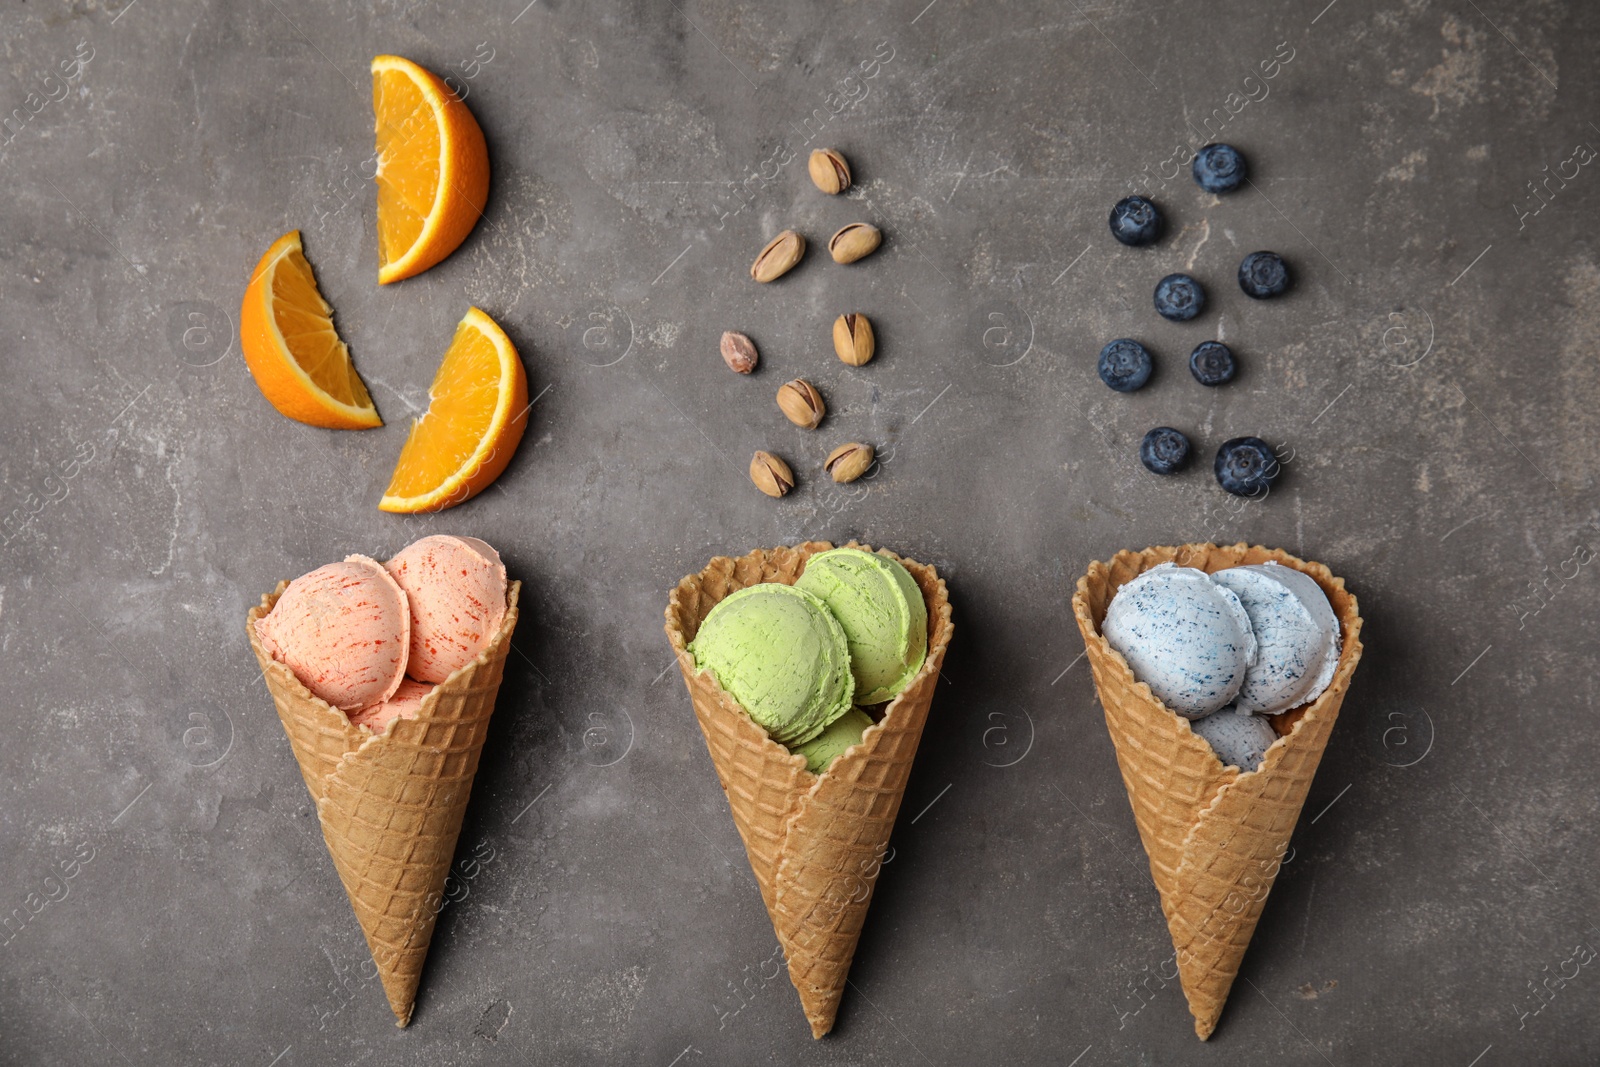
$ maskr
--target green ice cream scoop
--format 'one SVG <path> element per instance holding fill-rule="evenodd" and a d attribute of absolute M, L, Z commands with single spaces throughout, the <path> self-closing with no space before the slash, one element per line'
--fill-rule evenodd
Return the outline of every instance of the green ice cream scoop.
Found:
<path fill-rule="evenodd" d="M 889 700 L 901 692 L 921 668 L 927 649 L 927 608 L 920 589 L 908 571 L 895 560 L 858 549 L 840 547 L 811 557 L 795 586 L 821 599 L 839 622 L 847 639 L 858 704 L 869 705 Z"/>
<path fill-rule="evenodd" d="M 708 615 L 689 647 L 698 668 L 711 670 L 721 686 L 780 744 L 795 745 L 811 740 L 851 707 L 854 688 L 845 633 L 827 607 L 811 594 L 784 584 L 766 583 L 739 590 L 718 603 Z"/>
<path fill-rule="evenodd" d="M 831 763 L 849 747 L 860 742 L 864 731 L 873 724 L 873 720 L 858 708 L 853 707 L 825 728 L 816 738 L 793 748 L 794 752 L 806 758 L 808 771 L 815 774 L 822 774 Z"/>

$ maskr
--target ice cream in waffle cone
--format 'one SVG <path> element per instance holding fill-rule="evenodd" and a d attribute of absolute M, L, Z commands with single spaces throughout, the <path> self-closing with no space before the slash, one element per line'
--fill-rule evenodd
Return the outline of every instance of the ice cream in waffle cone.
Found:
<path fill-rule="evenodd" d="M 411 1018 L 418 984 L 518 616 L 519 582 L 510 582 L 503 622 L 477 656 L 433 687 L 414 713 L 396 717 L 382 733 L 352 723 L 347 714 L 312 693 L 285 664 L 272 657 L 256 626 L 273 608 L 290 583 L 282 582 L 248 613 L 248 636 L 316 809 L 326 844 L 364 933 L 398 1026 L 405 1026 Z"/>
<path fill-rule="evenodd" d="M 933 567 L 881 552 L 903 565 L 915 581 L 927 608 L 927 651 L 920 669 L 858 743 L 836 758 L 821 775 L 807 771 L 807 760 L 774 740 L 719 683 L 712 671 L 698 669 L 690 645 L 712 608 L 735 591 L 760 583 L 794 584 L 811 557 L 833 547 L 826 542 L 808 542 L 795 547 L 756 551 L 739 558 L 717 557 L 701 572 L 684 578 L 672 592 L 666 612 L 666 630 L 688 688 L 697 717 L 814 1037 L 821 1037 L 832 1028 L 849 969 L 904 792 L 953 628 L 945 584 Z"/>
<path fill-rule="evenodd" d="M 1109 562 L 1093 562 L 1077 584 L 1073 606 L 1123 778 L 1175 949 L 1178 973 L 1201 1040 L 1212 1034 L 1274 881 L 1362 649 L 1357 600 L 1325 566 L 1260 546 L 1192 544 L 1117 553 Z M 1311 702 L 1270 718 L 1280 738 L 1269 748 L 1258 770 L 1248 773 L 1222 765 L 1206 742 L 1192 732 L 1189 721 L 1168 709 L 1134 673 L 1101 632 L 1108 607 L 1120 586 L 1153 567 L 1169 562 L 1211 573 L 1230 567 L 1275 562 L 1311 576 L 1326 595 L 1338 620 L 1341 641 L 1338 665 L 1327 688 Z"/>

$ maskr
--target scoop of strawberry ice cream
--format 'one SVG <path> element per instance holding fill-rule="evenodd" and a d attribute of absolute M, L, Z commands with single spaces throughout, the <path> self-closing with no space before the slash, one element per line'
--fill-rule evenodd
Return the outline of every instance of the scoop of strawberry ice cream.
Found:
<path fill-rule="evenodd" d="M 384 733 L 391 722 L 398 718 L 417 718 L 423 698 L 433 691 L 434 685 L 406 677 L 389 699 L 347 714 L 351 723 L 358 726 L 367 726 L 375 735 Z"/>
<path fill-rule="evenodd" d="M 417 680 L 435 683 L 443 682 L 450 674 L 471 662 L 498 632 L 507 610 L 507 572 L 496 550 L 477 538 L 436 535 L 425 537 L 408 546 L 384 565 L 405 593 L 410 605 L 410 657 L 406 673 Z"/>
<path fill-rule="evenodd" d="M 286 665 L 313 694 L 346 712 L 384 701 L 397 692 L 406 671 L 411 634 L 409 605 L 406 594 L 380 563 L 365 556 L 350 555 L 342 562 L 322 566 L 291 582 L 271 610 L 255 624 L 264 647 L 274 659 Z"/>

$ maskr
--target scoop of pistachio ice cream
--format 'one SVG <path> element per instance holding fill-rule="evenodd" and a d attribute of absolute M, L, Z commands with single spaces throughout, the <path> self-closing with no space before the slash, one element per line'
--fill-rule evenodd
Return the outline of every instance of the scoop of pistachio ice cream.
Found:
<path fill-rule="evenodd" d="M 861 741 L 864 731 L 873 724 L 873 719 L 859 708 L 853 707 L 831 723 L 814 739 L 793 748 L 794 752 L 806 758 L 808 772 L 821 775 L 837 757 L 843 754 L 845 750 Z"/>
<path fill-rule="evenodd" d="M 776 742 L 791 746 L 810 741 L 851 708 L 855 686 L 850 669 L 850 653 L 841 624 L 820 600 L 799 588 L 767 582 L 739 590 L 718 603 L 707 616 L 689 647 L 698 668 L 711 670 L 720 684 Z"/>
<path fill-rule="evenodd" d="M 920 589 L 907 570 L 894 559 L 853 548 L 838 548 L 812 556 L 795 585 L 820 599 L 838 620 L 847 639 L 858 704 L 869 705 L 890 700 L 904 689 L 921 668 L 927 649 L 927 608 Z"/>

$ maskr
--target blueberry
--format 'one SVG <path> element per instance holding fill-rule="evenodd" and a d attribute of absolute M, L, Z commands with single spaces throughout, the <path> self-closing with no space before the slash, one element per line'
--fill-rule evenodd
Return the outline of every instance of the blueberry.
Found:
<path fill-rule="evenodd" d="M 1154 291 L 1154 305 L 1157 312 L 1166 319 L 1179 322 L 1193 319 L 1203 311 L 1206 300 L 1204 290 L 1196 279 L 1184 274 L 1171 274 L 1161 279 Z"/>
<path fill-rule="evenodd" d="M 1219 386 L 1231 380 L 1235 373 L 1235 364 L 1232 352 L 1225 344 L 1215 341 L 1206 341 L 1197 346 L 1190 355 L 1189 367 L 1195 380 L 1204 386 Z"/>
<path fill-rule="evenodd" d="M 1168 427 L 1157 427 L 1147 432 L 1140 444 L 1139 454 L 1141 462 L 1151 472 L 1160 475 L 1173 474 L 1187 463 L 1190 452 L 1190 441 L 1181 431 Z"/>
<path fill-rule="evenodd" d="M 1282 469 L 1272 449 L 1258 437 L 1241 437 L 1228 440 L 1219 447 L 1215 460 L 1214 471 L 1218 482 L 1228 493 L 1249 497 L 1264 497 Z"/>
<path fill-rule="evenodd" d="M 1098 373 L 1103 382 L 1115 391 L 1132 392 L 1144 386 L 1150 378 L 1153 366 L 1151 354 L 1140 342 L 1122 337 L 1109 343 L 1100 352 L 1098 363 Z"/>
<path fill-rule="evenodd" d="M 1234 191 L 1244 184 L 1248 176 L 1248 169 L 1245 159 L 1233 146 L 1222 144 L 1210 144 L 1199 150 L 1192 163 L 1192 174 L 1196 182 L 1207 192 L 1218 194 Z"/>
<path fill-rule="evenodd" d="M 1141 196 L 1129 196 L 1117 202 L 1110 215 L 1109 223 L 1112 234 L 1120 242 L 1129 246 L 1142 246 L 1152 244 L 1161 237 L 1164 229 L 1164 219 L 1158 207 L 1150 200 Z"/>
<path fill-rule="evenodd" d="M 1249 254 L 1241 262 L 1238 273 L 1239 284 L 1244 294 L 1257 299 L 1265 299 L 1280 295 L 1289 289 L 1293 281 L 1287 264 L 1277 253 L 1270 251 L 1257 251 Z"/>

